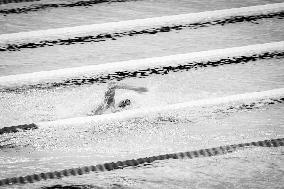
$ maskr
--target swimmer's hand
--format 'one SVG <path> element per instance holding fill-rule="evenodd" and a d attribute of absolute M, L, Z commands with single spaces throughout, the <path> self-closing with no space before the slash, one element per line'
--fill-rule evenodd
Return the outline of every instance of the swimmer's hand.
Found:
<path fill-rule="evenodd" d="M 144 87 L 139 87 L 134 90 L 139 93 L 148 92 L 148 89 Z"/>

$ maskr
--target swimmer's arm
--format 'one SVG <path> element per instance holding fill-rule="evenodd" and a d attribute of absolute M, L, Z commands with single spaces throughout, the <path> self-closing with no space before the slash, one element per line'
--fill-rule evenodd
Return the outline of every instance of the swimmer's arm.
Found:
<path fill-rule="evenodd" d="M 104 112 L 104 108 L 105 109 L 103 104 L 102 104 L 100 105 L 99 105 L 96 109 L 92 111 L 92 114 L 96 115 L 100 115 Z"/>
<path fill-rule="evenodd" d="M 147 88 L 143 87 L 137 87 L 129 85 L 123 84 L 118 84 L 114 87 L 117 89 L 123 89 L 132 90 L 140 93 L 142 92 L 146 92 L 149 90 Z"/>

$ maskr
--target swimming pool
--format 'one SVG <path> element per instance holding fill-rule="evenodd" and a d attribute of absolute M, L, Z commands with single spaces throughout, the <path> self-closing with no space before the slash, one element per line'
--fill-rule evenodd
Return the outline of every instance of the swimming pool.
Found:
<path fill-rule="evenodd" d="M 234 103 L 228 105 L 188 108 L 184 113 L 174 109 L 169 115 L 157 113 L 149 117 L 134 117 L 119 121 L 106 121 L 101 124 L 77 125 L 58 127 L 56 125 L 23 132 L 0 134 L 0 179 L 65 169 L 114 161 L 119 161 L 162 154 L 179 152 L 268 139 L 283 138 L 283 97 L 279 97 L 277 103 L 257 103 L 251 106 Z M 96 43 L 80 43 L 69 45 L 59 45 L 0 52 L 0 76 L 59 69 L 64 68 L 108 63 L 135 59 L 156 57 L 201 51 L 284 41 L 282 16 L 270 18 L 259 19 L 255 21 L 216 25 L 194 29 L 189 28 L 173 31 L 122 37 L 115 40 L 109 40 Z M 266 188 L 280 188 L 283 184 L 283 147 L 260 147 L 248 148 L 219 156 L 192 159 L 157 161 L 144 166 L 133 167 L 112 171 L 38 182 L 31 184 L 6 186 L 20 188 L 35 188 L 73 186 L 79 188 Z M 241 61 L 241 63 L 202 67 L 163 74 L 151 74 L 144 77 L 134 77 L 126 78 L 121 82 L 149 88 L 149 93 L 142 95 L 121 90 L 116 97 L 118 101 L 126 97 L 135 102 L 135 110 L 160 107 L 199 100 L 211 99 L 233 95 L 265 91 L 284 88 L 284 74 L 283 55 L 260 58 L 252 61 Z M 204 1 L 158 1 L 142 0 L 125 2 L 99 3 L 88 7 L 82 6 L 53 8 L 49 7 L 23 13 L 9 13 L 4 16 L 0 11 L 0 21 L 5 26 L 0 28 L 0 34 L 107 22 L 213 10 L 273 3 L 282 3 L 283 1 Z M 0 91 L 0 128 L 18 125 L 83 117 L 101 102 L 106 87 L 105 83 L 86 84 L 17 91 Z M 47 4 L 43 1 L 0 5 L 0 10 L 30 7 L 34 4 Z M 59 2 L 69 4 L 77 1 L 68 0 Z M 48 3 L 60 3 L 56 0 Z"/>

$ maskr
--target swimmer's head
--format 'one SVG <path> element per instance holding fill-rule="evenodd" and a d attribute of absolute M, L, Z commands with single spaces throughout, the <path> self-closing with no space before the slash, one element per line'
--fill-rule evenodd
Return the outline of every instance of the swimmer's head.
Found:
<path fill-rule="evenodd" d="M 129 99 L 125 99 L 125 100 L 120 101 L 118 105 L 119 108 L 125 108 L 126 106 L 130 106 L 131 105 L 131 101 Z"/>

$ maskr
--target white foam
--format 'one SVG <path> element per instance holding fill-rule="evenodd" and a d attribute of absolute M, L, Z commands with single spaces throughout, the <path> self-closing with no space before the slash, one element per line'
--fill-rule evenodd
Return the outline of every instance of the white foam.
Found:
<path fill-rule="evenodd" d="M 69 119 L 63 119 L 54 121 L 37 123 L 40 129 L 41 128 L 59 127 L 70 126 L 74 127 L 79 126 L 86 126 L 91 125 L 97 123 L 106 123 L 110 121 L 116 121 L 123 120 L 140 117 L 144 117 L 148 115 L 168 113 L 170 112 L 175 114 L 179 111 L 176 110 L 181 110 L 196 107 L 204 107 L 225 104 L 248 102 L 252 101 L 255 102 L 262 100 L 268 100 L 272 98 L 284 98 L 284 88 L 280 88 L 266 91 L 247 93 L 228 96 L 224 97 L 204 99 L 182 103 L 179 103 L 165 106 L 150 108 L 142 109 L 128 110 L 121 112 L 109 114 L 91 116 L 71 118 Z"/>
<path fill-rule="evenodd" d="M 97 65 L 79 67 L 37 72 L 25 74 L 12 75 L 0 77 L 0 87 L 15 87 L 25 85 L 29 85 L 47 82 L 59 82 L 65 79 L 91 75 L 94 77 L 105 74 L 113 73 L 119 71 L 133 71 L 143 69 L 154 68 L 166 66 L 174 66 L 183 65 L 187 64 L 191 62 L 211 61 L 218 60 L 225 58 L 240 56 L 250 56 L 254 54 L 258 54 L 266 52 L 280 51 L 284 51 L 284 41 L 280 41 L 282 42 L 277 42 L 261 44 L 230 48 L 213 50 L 190 53 L 184 54 L 180 54 L 167 56 L 125 61 L 118 62 L 108 63 Z"/>
<path fill-rule="evenodd" d="M 45 40 L 60 39 L 65 39 L 83 36 L 92 35 L 96 35 L 104 33 L 124 32 L 132 30 L 140 30 L 164 26 L 182 25 L 186 24 L 215 21 L 215 20 L 222 19 L 238 16 L 247 16 L 261 14 L 266 14 L 278 12 L 283 11 L 284 7 L 284 3 L 276 3 L 274 4 L 260 5 L 256 6 L 237 8 L 227 9 L 223 10 L 209 11 L 197 13 L 183 14 L 170 16 L 156 17 L 152 18 L 131 20 L 127 21 L 113 22 L 101 24 L 86 25 L 73 27 L 68 27 L 55 29 L 41 30 L 35 31 L 6 34 L 0 35 L 0 45 L 27 42 L 33 42 Z"/>

